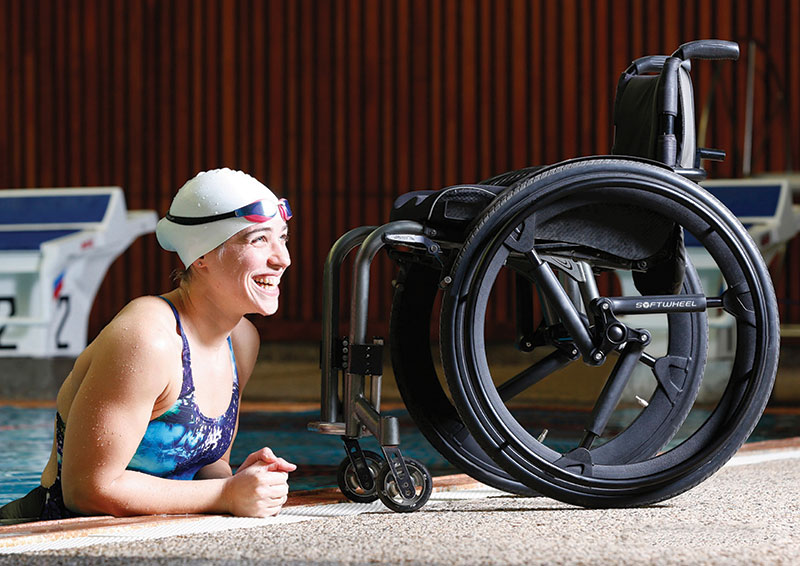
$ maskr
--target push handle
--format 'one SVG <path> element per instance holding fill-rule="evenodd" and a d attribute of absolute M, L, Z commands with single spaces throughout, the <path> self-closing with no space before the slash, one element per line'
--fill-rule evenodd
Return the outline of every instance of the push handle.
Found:
<path fill-rule="evenodd" d="M 730 41 L 713 39 L 699 40 L 686 43 L 682 45 L 671 55 L 682 60 L 693 59 L 718 60 L 738 60 L 740 53 L 738 44 Z"/>

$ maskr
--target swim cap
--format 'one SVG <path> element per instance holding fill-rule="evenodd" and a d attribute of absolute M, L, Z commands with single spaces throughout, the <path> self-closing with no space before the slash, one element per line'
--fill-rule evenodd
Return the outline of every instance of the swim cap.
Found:
<path fill-rule="evenodd" d="M 180 188 L 173 200 L 167 215 L 158 222 L 156 229 L 157 240 L 163 249 L 177 252 L 184 266 L 188 268 L 196 259 L 219 246 L 232 236 L 256 222 L 265 222 L 279 212 L 286 221 L 291 215 L 285 199 L 279 200 L 265 185 L 246 173 L 224 168 L 199 173 Z"/>

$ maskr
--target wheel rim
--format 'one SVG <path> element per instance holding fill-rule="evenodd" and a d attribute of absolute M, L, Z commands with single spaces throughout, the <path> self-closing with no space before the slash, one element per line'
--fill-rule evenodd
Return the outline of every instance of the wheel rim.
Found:
<path fill-rule="evenodd" d="M 360 484 L 352 462 L 348 462 L 342 475 L 342 479 L 343 485 L 340 485 L 340 489 L 347 494 L 352 495 L 360 499 L 369 498 L 375 499 L 377 491 L 377 478 L 383 461 L 378 455 L 370 452 L 364 452 L 367 466 L 371 473 L 373 478 L 376 480 L 371 490 L 365 490 Z"/>
<path fill-rule="evenodd" d="M 555 494 L 587 503 L 581 496 L 591 494 L 613 505 L 615 497 L 657 498 L 658 489 L 692 472 L 699 476 L 713 472 L 707 461 L 710 456 L 723 452 L 733 452 L 749 433 L 763 408 L 771 381 L 766 358 L 775 324 L 767 315 L 770 289 L 758 267 L 761 258 L 753 257 L 754 248 L 742 241 L 741 230 L 732 222 L 716 213 L 714 200 L 685 183 L 676 188 L 674 178 L 665 183 L 652 177 L 652 170 L 645 177 L 634 174 L 625 177 L 596 174 L 594 178 L 574 176 L 559 184 L 530 195 L 525 202 L 518 198 L 516 208 L 505 215 L 501 227 L 487 241 L 487 247 L 471 273 L 462 276 L 462 282 L 443 307 L 454 320 L 455 333 L 449 363 L 451 389 L 472 408 L 472 414 L 463 416 L 472 433 L 501 466 L 519 480 L 536 489 L 558 488 Z M 657 202 L 706 246 L 721 269 L 729 286 L 744 282 L 750 292 L 756 326 L 752 329 L 740 321 L 736 323 L 738 346 L 729 382 L 717 406 L 693 435 L 678 446 L 656 456 L 620 465 L 593 464 L 590 476 L 567 470 L 556 463 L 563 455 L 542 444 L 518 423 L 498 395 L 485 354 L 483 338 L 485 299 L 502 258 L 496 256 L 506 238 L 525 218 L 551 204 L 574 195 L 604 189 L 613 186 L 617 195 L 651 207 Z"/>
<path fill-rule="evenodd" d="M 424 495 L 427 481 L 426 475 L 414 463 L 407 460 L 406 465 L 413 483 L 415 491 L 415 496 L 410 500 L 403 499 L 393 475 L 389 472 L 385 474 L 383 489 L 383 493 L 392 501 L 398 505 L 407 505 L 416 503 Z"/>

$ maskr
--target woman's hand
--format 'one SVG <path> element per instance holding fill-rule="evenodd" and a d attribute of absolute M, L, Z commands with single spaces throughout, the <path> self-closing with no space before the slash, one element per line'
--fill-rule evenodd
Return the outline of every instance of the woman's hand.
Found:
<path fill-rule="evenodd" d="M 255 459 L 245 467 L 240 468 L 234 476 L 226 480 L 225 497 L 228 503 L 229 512 L 235 516 L 266 517 L 276 515 L 287 500 L 288 490 L 288 471 L 275 471 L 278 462 L 266 463 L 260 459 Z M 294 469 L 294 465 L 283 462 Z"/>
<path fill-rule="evenodd" d="M 288 462 L 282 458 L 277 458 L 268 446 L 261 449 L 249 455 L 238 469 L 236 473 L 239 473 L 257 462 L 260 462 L 267 465 L 270 471 L 285 472 L 287 473 L 296 470 L 296 465 Z"/>

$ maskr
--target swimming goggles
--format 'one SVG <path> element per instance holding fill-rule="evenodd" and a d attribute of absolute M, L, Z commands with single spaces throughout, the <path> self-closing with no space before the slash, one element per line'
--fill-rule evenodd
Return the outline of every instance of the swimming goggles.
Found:
<path fill-rule="evenodd" d="M 268 215 L 264 206 L 264 201 L 256 201 L 230 212 L 200 217 L 194 217 L 176 216 L 169 213 L 166 214 L 166 219 L 176 224 L 183 225 L 198 225 L 217 221 L 230 218 L 243 218 L 251 222 L 258 223 L 266 222 L 278 213 L 284 221 L 288 221 L 292 216 L 292 212 L 287 200 L 284 198 L 279 200 L 275 206 L 275 210 Z"/>

